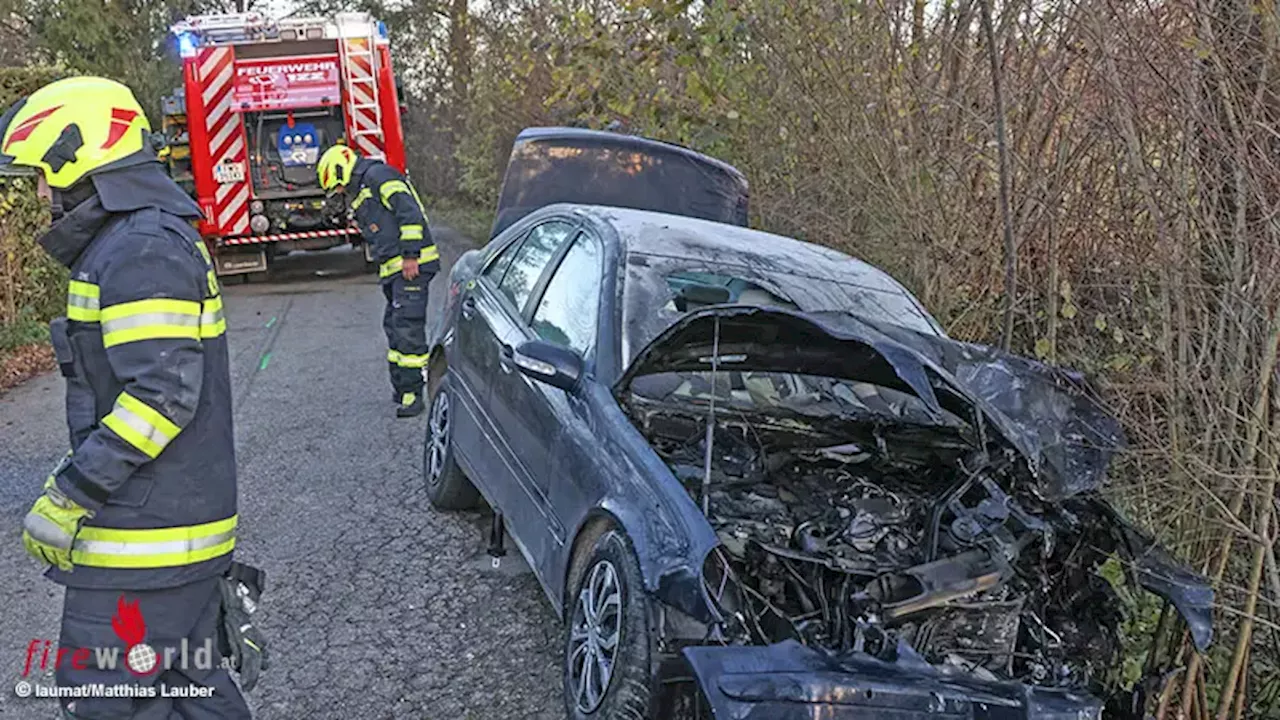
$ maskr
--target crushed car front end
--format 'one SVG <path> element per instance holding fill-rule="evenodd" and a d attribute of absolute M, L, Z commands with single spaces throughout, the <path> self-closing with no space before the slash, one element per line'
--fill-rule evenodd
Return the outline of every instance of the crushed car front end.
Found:
<path fill-rule="evenodd" d="M 850 315 L 718 304 L 688 313 L 640 351 L 617 387 L 619 403 L 704 514 L 720 540 L 702 566 L 703 591 L 716 622 L 702 624 L 684 616 L 666 624 L 663 643 L 690 669 L 706 706 L 715 718 L 1095 718 L 1121 689 L 1117 674 L 1125 609 L 1114 583 L 1098 571 L 1111 562 L 1130 582 L 1165 598 L 1185 618 L 1197 647 L 1210 643 L 1212 592 L 1203 578 L 1177 563 L 1097 494 L 1112 454 L 1124 444 L 1119 425 L 1090 398 L 1078 378 L 1024 359 L 975 346 L 873 325 Z"/>

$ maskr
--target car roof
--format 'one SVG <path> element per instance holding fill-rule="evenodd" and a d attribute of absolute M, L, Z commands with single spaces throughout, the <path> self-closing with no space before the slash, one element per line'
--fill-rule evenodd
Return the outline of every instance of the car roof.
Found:
<path fill-rule="evenodd" d="M 872 265 L 834 249 L 758 230 L 677 215 L 614 207 L 560 204 L 547 207 L 588 217 L 614 228 L 625 252 L 703 261 L 713 265 L 743 265 L 754 269 L 763 275 L 775 272 L 858 285 L 885 292 L 908 295 L 908 291 L 890 275 Z"/>
<path fill-rule="evenodd" d="M 524 141 L 551 140 L 568 140 L 572 141 L 591 140 L 610 143 L 616 146 L 628 146 L 643 151 L 662 151 L 683 155 L 699 162 L 714 166 L 735 177 L 745 181 L 745 176 L 735 167 L 718 159 L 674 143 L 655 140 L 640 136 L 581 128 L 563 127 L 530 127 L 521 131 L 515 141 L 516 145 Z"/>

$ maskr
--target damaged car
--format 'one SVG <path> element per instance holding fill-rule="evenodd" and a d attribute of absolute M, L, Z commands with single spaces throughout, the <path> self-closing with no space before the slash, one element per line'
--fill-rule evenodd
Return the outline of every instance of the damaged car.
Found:
<path fill-rule="evenodd" d="M 432 339 L 424 471 L 428 496 L 442 510 L 490 505 L 565 623 L 563 666 L 566 713 L 570 718 L 1096 718 L 1142 712 L 1116 681 L 1126 607 L 1099 567 L 1117 561 L 1128 581 L 1161 597 L 1182 617 L 1197 648 L 1211 643 L 1213 593 L 1205 579 L 1177 562 L 1099 495 L 1111 458 L 1125 444 L 1121 429 L 1076 374 L 993 349 L 950 339 L 916 299 L 887 274 L 842 252 L 745 228 L 746 181 L 731 167 L 674 145 L 580 130 L 541 130 L 521 135 L 502 196 L 525 195 L 523 210 L 504 214 L 489 245 L 465 254 L 450 272 L 447 306 Z M 583 202 L 541 204 L 528 198 L 555 185 L 577 186 Z M 627 182 L 643 191 L 592 198 Z M 586 167 L 599 174 L 595 182 L 569 182 Z M 643 208 L 618 207 L 629 198 L 648 198 Z"/>

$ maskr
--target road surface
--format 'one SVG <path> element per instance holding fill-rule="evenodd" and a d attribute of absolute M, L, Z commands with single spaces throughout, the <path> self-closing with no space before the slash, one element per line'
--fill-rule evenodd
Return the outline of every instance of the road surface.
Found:
<path fill-rule="evenodd" d="M 515 557 L 494 571 L 485 555 L 487 518 L 478 513 L 442 514 L 432 510 L 422 488 L 421 461 L 426 415 L 410 420 L 394 419 L 381 324 L 383 300 L 375 277 L 362 272 L 362 257 L 348 250 L 283 258 L 271 283 L 226 283 L 240 487 L 239 558 L 266 570 L 267 589 L 260 621 L 271 643 L 272 666 L 249 698 L 259 720 L 311 718 L 475 718 L 563 718 L 558 653 L 560 626 L 532 575 Z M 20 523 L 48 471 L 66 450 L 61 378 L 51 375 L 35 379 L 0 398 L 0 718 L 24 720 L 56 717 L 52 700 L 18 700 L 14 693 L 31 639 L 56 639 L 62 589 L 43 579 L 20 545 Z M 447 267 L 467 245 L 457 233 L 435 228 Z M 444 274 L 431 284 L 431 313 L 441 308 Z"/>

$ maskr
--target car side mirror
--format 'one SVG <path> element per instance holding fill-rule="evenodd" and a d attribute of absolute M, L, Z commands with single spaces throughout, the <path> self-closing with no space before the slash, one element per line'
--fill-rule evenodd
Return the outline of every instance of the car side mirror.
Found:
<path fill-rule="evenodd" d="M 523 342 L 513 353 L 512 361 L 523 375 L 566 391 L 572 391 L 577 385 L 582 374 L 584 361 L 578 353 L 562 346 L 536 339 Z"/>

